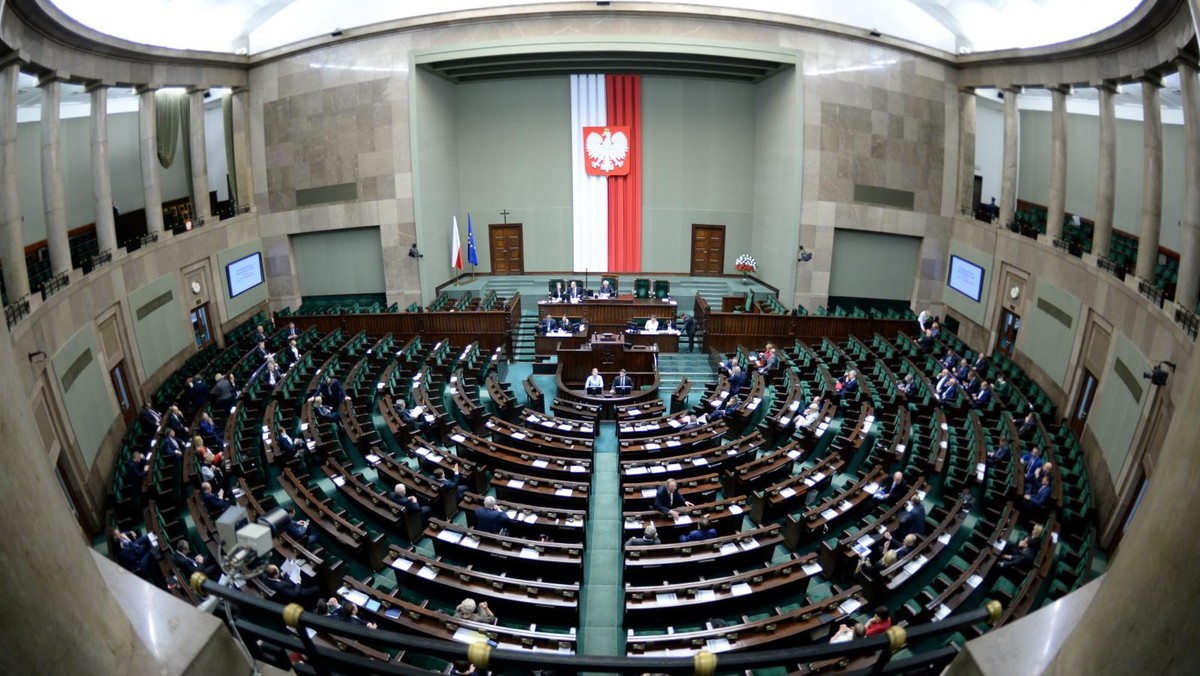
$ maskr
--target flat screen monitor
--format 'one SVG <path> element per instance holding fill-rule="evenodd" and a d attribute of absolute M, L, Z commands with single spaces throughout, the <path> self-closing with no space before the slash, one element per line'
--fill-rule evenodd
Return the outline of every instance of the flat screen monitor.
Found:
<path fill-rule="evenodd" d="M 226 267 L 226 275 L 230 299 L 236 297 L 247 291 L 260 285 L 264 282 L 264 278 L 261 252 L 256 252 L 229 263 Z"/>
<path fill-rule="evenodd" d="M 614 388 L 614 392 L 619 395 L 625 396 L 631 394 L 632 390 L 631 386 L 618 386 Z"/>
<path fill-rule="evenodd" d="M 600 396 L 602 393 L 602 387 L 587 387 L 586 390 L 586 394 L 593 396 Z"/>
<path fill-rule="evenodd" d="M 962 258 L 952 255 L 950 259 L 949 271 L 947 284 L 951 288 L 961 293 L 974 301 L 979 302 L 981 297 L 985 272 L 983 268 Z"/>

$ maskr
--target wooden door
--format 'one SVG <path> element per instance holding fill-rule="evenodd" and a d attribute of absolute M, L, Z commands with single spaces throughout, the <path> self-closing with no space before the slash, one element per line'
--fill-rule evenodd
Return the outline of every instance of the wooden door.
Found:
<path fill-rule="evenodd" d="M 1000 352 L 1011 358 L 1015 351 L 1015 343 L 1020 326 L 1021 321 L 1020 316 L 1004 308 L 1001 313 L 1000 322 L 996 347 L 996 351 Z"/>
<path fill-rule="evenodd" d="M 1075 434 L 1077 438 L 1082 438 L 1084 429 L 1090 409 L 1093 403 L 1098 382 L 1095 376 L 1088 370 L 1084 369 L 1083 376 L 1069 422 L 1069 427 Z"/>
<path fill-rule="evenodd" d="M 123 360 L 109 372 L 119 404 L 122 416 L 127 426 L 132 425 L 137 415 L 137 411 L 128 380 Z"/>
<path fill-rule="evenodd" d="M 524 273 L 523 259 L 523 243 L 522 224 L 489 224 L 488 233 L 492 275 L 511 275 Z"/>
<path fill-rule="evenodd" d="M 691 275 L 707 275 L 718 276 L 723 274 L 725 253 L 725 225 L 709 225 L 692 224 Z"/>

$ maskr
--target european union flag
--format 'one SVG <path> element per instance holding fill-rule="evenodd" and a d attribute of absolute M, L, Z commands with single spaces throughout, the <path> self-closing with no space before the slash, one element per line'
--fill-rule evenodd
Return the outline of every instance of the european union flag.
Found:
<path fill-rule="evenodd" d="M 468 212 L 468 231 L 467 254 L 468 262 L 472 265 L 478 265 L 478 261 L 471 218 L 470 214 Z"/>

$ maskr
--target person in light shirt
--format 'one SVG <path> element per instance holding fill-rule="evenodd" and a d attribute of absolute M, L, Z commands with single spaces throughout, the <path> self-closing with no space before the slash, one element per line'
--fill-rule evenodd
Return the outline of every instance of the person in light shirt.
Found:
<path fill-rule="evenodd" d="M 598 369 L 593 368 L 590 375 L 588 377 L 585 382 L 585 389 L 592 389 L 594 388 L 603 389 L 603 379 L 599 374 Z"/>
<path fill-rule="evenodd" d="M 652 316 L 645 322 L 645 331 L 657 331 L 659 327 L 659 323 L 656 317 Z"/>

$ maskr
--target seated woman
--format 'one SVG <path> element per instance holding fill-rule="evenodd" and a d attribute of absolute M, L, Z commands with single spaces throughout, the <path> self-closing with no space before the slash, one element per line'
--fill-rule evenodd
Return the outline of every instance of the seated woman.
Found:
<path fill-rule="evenodd" d="M 659 322 L 655 316 L 651 316 L 645 323 L 644 327 L 646 331 L 657 331 L 659 327 Z"/>

